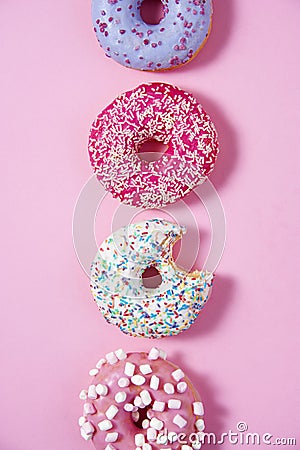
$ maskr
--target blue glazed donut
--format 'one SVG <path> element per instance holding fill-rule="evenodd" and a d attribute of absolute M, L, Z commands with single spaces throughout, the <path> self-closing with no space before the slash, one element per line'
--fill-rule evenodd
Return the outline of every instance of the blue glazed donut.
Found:
<path fill-rule="evenodd" d="M 210 32 L 212 9 L 212 0 L 162 0 L 164 16 L 157 25 L 148 24 L 143 21 L 140 11 L 143 0 L 92 0 L 92 15 L 95 33 L 100 44 L 107 56 L 112 58 L 119 63 L 125 66 L 140 70 L 155 71 L 172 69 L 182 65 L 193 59 L 204 44 Z"/>

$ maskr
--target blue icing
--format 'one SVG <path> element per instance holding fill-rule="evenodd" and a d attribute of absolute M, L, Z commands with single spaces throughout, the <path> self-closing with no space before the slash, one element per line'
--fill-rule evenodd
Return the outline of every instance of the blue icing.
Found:
<path fill-rule="evenodd" d="M 122 65 L 142 70 L 163 70 L 181 65 L 189 61 L 205 41 L 209 32 L 212 9 L 212 0 L 162 0 L 165 14 L 159 23 L 154 25 L 146 24 L 141 17 L 140 12 L 141 1 L 125 0 L 92 0 L 92 16 L 94 28 L 98 40 L 107 55 Z"/>

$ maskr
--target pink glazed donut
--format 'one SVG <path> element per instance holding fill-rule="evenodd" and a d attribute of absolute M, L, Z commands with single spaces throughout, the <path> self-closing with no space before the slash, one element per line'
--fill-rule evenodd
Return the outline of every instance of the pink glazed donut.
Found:
<path fill-rule="evenodd" d="M 170 84 L 156 82 L 142 85 L 119 96 L 98 115 L 91 127 L 88 146 L 91 163 L 98 179 L 113 196 L 128 205 L 146 208 L 161 207 L 174 202 L 182 198 L 198 185 L 204 182 L 213 169 L 219 149 L 216 130 L 210 118 L 193 96 Z M 153 139 L 167 145 L 167 150 L 158 161 L 145 161 L 140 159 L 138 152 L 142 144 Z"/>
<path fill-rule="evenodd" d="M 78 420 L 81 436 L 86 440 L 92 440 L 96 450 L 138 450 L 186 449 L 201 448 L 201 434 L 204 430 L 203 405 L 197 391 L 190 381 L 179 367 L 166 360 L 166 353 L 154 347 L 149 353 L 139 352 L 126 354 L 122 349 L 107 354 L 105 358 L 101 359 L 90 372 L 92 379 L 88 389 L 81 391 L 79 396 L 83 401 L 83 414 Z"/>

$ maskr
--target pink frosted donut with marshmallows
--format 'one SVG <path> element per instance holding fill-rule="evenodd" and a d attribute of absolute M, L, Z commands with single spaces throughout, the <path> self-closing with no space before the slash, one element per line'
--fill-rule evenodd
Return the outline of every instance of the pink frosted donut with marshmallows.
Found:
<path fill-rule="evenodd" d="M 119 96 L 98 115 L 91 127 L 88 146 L 91 163 L 98 179 L 113 196 L 128 205 L 147 208 L 164 206 L 182 198 L 198 185 L 204 182 L 213 169 L 219 149 L 216 129 L 207 113 L 192 95 L 170 84 L 156 82 L 142 85 Z M 167 149 L 158 161 L 142 161 L 138 153 L 143 143 L 154 140 L 166 145 Z"/>
<path fill-rule="evenodd" d="M 86 390 L 81 391 L 80 397 L 83 401 L 83 414 L 79 419 L 79 423 L 81 435 L 85 440 L 92 440 L 96 450 L 153 450 L 170 449 L 174 450 L 200 448 L 201 434 L 204 430 L 203 407 L 200 397 L 194 386 L 179 367 L 166 360 L 165 352 L 154 347 L 148 352 L 125 353 L 122 349 L 106 354 L 89 373 L 92 377 L 90 384 Z"/>

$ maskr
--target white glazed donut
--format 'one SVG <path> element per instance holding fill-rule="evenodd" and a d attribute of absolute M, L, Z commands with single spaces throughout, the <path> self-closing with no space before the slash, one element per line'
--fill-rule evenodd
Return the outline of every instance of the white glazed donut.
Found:
<path fill-rule="evenodd" d="M 185 228 L 164 220 L 154 219 L 128 225 L 120 229 L 111 235 L 101 244 L 92 266 L 91 273 L 91 287 L 94 298 L 105 319 L 110 323 L 116 325 L 125 333 L 135 336 L 153 338 L 175 335 L 190 327 L 207 301 L 212 286 L 213 274 L 206 271 L 196 271 L 188 273 L 175 265 L 172 255 L 172 248 L 174 243 L 181 238 Z M 161 284 L 155 288 L 148 288 L 144 286 L 142 276 L 145 270 L 150 267 L 156 267 L 161 277 Z"/>
<path fill-rule="evenodd" d="M 204 427 L 204 407 L 198 392 L 180 368 L 174 364 L 166 360 L 166 353 L 154 347 L 148 353 L 142 352 L 126 353 L 121 349 L 107 354 L 106 358 L 102 358 L 90 372 L 92 379 L 87 389 L 80 392 L 80 398 L 84 401 L 83 414 L 79 419 L 79 423 L 81 435 L 85 440 L 92 440 L 96 450 L 174 450 L 200 449 L 199 444 Z"/>

